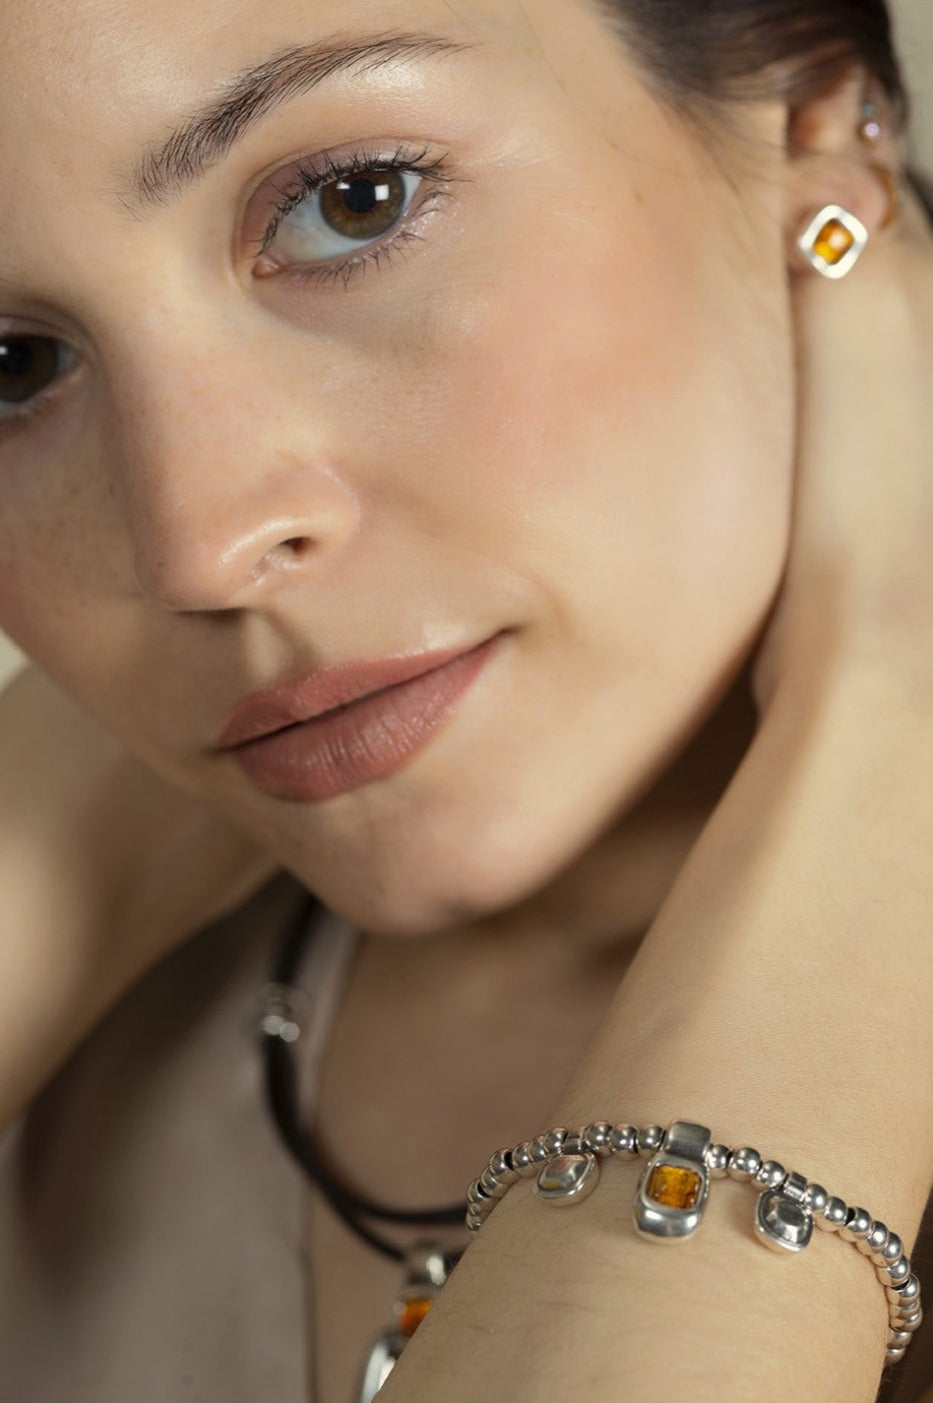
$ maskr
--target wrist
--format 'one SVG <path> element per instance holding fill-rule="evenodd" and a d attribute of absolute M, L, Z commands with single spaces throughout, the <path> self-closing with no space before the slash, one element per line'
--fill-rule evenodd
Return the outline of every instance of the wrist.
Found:
<path fill-rule="evenodd" d="M 899 611 L 892 608 L 862 613 L 857 621 L 841 607 L 812 610 L 802 598 L 795 609 L 788 598 L 782 603 L 752 671 L 752 686 L 762 723 L 776 706 L 789 706 L 809 712 L 836 706 L 877 708 L 881 703 L 892 713 L 917 716 L 928 724 L 933 711 L 933 655 L 928 644 L 933 631 L 933 612 L 916 597 L 903 600 Z M 813 585 L 813 591 L 832 598 L 832 586 Z"/>
<path fill-rule="evenodd" d="M 907 1231 L 916 1229 L 924 1208 L 928 1167 L 933 1160 L 933 1086 L 927 1070 L 933 1058 L 933 961 L 930 957 L 929 915 L 933 902 L 927 838 L 933 827 L 933 778 L 927 719 L 874 668 L 826 673 L 818 685 L 779 687 L 748 753 L 647 936 L 587 1057 L 554 1113 L 553 1124 L 584 1124 L 598 1115 L 647 1123 L 690 1115 L 731 1143 L 749 1139 L 828 1180 L 874 1198 Z M 893 1048 L 910 1049 L 894 1066 Z"/>

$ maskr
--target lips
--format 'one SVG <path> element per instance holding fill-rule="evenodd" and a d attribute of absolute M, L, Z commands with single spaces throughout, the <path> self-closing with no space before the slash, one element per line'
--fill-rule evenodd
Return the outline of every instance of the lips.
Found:
<path fill-rule="evenodd" d="M 414 757 L 452 716 L 459 700 L 482 671 L 499 637 L 493 638 L 474 648 L 405 656 L 377 661 L 340 665 L 244 699 L 236 708 L 218 743 L 257 788 L 276 797 L 301 801 L 319 801 L 332 798 L 395 773 Z"/>

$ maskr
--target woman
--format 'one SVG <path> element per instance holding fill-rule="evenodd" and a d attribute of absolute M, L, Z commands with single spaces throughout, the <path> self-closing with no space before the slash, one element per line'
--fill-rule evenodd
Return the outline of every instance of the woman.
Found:
<path fill-rule="evenodd" d="M 351 1398 L 400 1279 L 313 1191 L 305 1224 L 287 1196 L 301 1183 L 263 1126 L 244 1013 L 301 901 L 282 868 L 349 924 L 327 936 L 337 964 L 364 931 L 341 997 L 311 1022 L 316 1127 L 344 1187 L 407 1210 L 456 1201 L 493 1151 L 560 1124 L 707 1125 L 726 1146 L 758 1145 L 892 1224 L 918 1265 L 933 1155 L 931 873 L 929 462 L 933 255 L 918 197 L 902 192 L 901 92 L 883 4 L 862 0 L 690 4 L 683 0 L 400 0 L 397 4 L 174 6 L 41 0 L 0 7 L 2 626 L 39 664 L 2 702 L 3 1110 L 12 1118 L 91 1028 L 107 1019 L 7 1140 L 4 1255 L 10 1291 L 2 1373 L 15 1398 Z M 762 1252 L 749 1229 L 748 1185 L 714 1184 L 701 1232 L 664 1253 L 631 1229 L 639 1165 L 614 1155 L 588 1201 L 562 1215 L 519 1184 L 496 1206 L 384 1388 L 385 1403 L 558 1396 L 871 1403 L 885 1364 L 888 1305 L 867 1263 L 826 1232 L 793 1262 Z M 883 1396 L 915 1403 L 933 1383 L 930 1346 L 921 1329 Z"/>

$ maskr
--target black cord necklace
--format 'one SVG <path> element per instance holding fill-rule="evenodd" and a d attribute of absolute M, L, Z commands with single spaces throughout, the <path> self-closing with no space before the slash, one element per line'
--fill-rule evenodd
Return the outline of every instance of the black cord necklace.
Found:
<path fill-rule="evenodd" d="M 344 1224 L 373 1249 L 406 1266 L 405 1279 L 395 1306 L 395 1323 L 375 1344 L 365 1366 L 360 1403 L 371 1402 L 459 1259 L 463 1251 L 444 1251 L 431 1241 L 420 1240 L 407 1252 L 367 1225 L 366 1219 L 423 1229 L 465 1224 L 467 1202 L 442 1207 L 413 1210 L 401 1209 L 373 1201 L 344 1186 L 329 1167 L 326 1154 L 301 1121 L 297 1072 L 292 1048 L 301 1031 L 295 1008 L 298 992 L 295 983 L 301 962 L 320 923 L 321 907 L 310 897 L 289 925 L 274 958 L 271 981 L 263 991 L 260 1029 L 266 1095 L 272 1119 L 286 1148 Z"/>

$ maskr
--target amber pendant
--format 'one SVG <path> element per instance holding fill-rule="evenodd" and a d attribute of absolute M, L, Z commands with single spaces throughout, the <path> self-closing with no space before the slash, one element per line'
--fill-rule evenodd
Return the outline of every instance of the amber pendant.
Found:
<path fill-rule="evenodd" d="M 705 1160 L 711 1138 L 708 1128 L 685 1122 L 675 1122 L 666 1133 L 658 1153 L 647 1164 L 641 1178 L 634 1204 L 635 1227 L 641 1235 L 657 1240 L 675 1240 L 690 1236 L 701 1222 L 709 1191 L 709 1175 Z"/>
<path fill-rule="evenodd" d="M 389 1376 L 407 1344 L 429 1312 L 448 1276 L 447 1259 L 437 1244 L 419 1243 L 407 1254 L 405 1269 L 405 1279 L 395 1304 L 395 1321 L 375 1343 L 366 1361 L 358 1403 L 371 1403 Z"/>

